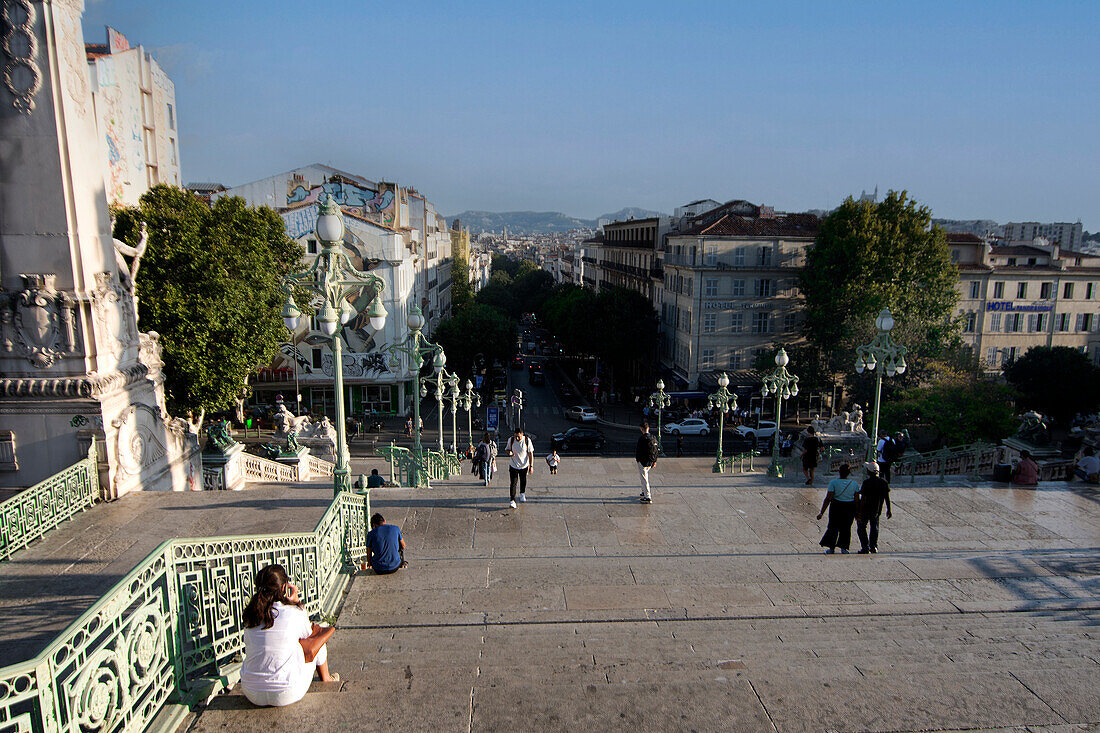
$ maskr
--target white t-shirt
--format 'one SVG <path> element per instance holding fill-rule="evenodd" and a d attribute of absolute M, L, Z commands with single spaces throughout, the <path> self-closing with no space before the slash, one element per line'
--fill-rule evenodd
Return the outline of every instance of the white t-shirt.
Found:
<path fill-rule="evenodd" d="M 546 457 L 547 464 L 551 467 L 557 467 L 560 462 L 560 457 L 556 454 L 551 454 Z"/>
<path fill-rule="evenodd" d="M 525 434 L 523 440 L 517 443 L 514 437 L 509 439 L 508 448 L 512 453 L 509 463 L 510 467 L 517 469 L 525 469 L 531 466 L 531 459 L 533 456 L 533 447 L 529 438 Z"/>
<path fill-rule="evenodd" d="M 886 438 L 880 438 L 877 444 L 876 451 L 876 458 L 878 462 L 885 462 L 885 458 L 884 454 L 887 441 Z"/>
<path fill-rule="evenodd" d="M 278 692 L 298 687 L 304 683 L 307 687 L 314 673 L 314 666 L 306 664 L 303 649 L 299 640 L 311 636 L 312 627 L 307 613 L 302 609 L 277 602 L 273 605 L 275 616 L 272 628 L 264 629 L 260 626 L 244 629 L 245 657 L 241 672 L 241 683 L 243 688 L 259 692 Z"/>

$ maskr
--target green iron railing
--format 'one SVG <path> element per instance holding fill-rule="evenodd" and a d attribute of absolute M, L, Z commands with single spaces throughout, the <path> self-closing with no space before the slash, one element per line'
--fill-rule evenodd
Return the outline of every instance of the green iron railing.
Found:
<path fill-rule="evenodd" d="M 735 472 L 753 471 L 753 459 L 755 456 L 752 451 L 724 455 L 719 462 L 724 471 Z"/>
<path fill-rule="evenodd" d="M 99 490 L 95 441 L 92 441 L 87 457 L 72 466 L 21 492 L 0 504 L 0 560 L 9 560 L 15 552 L 24 548 L 58 525 L 90 507 L 97 501 Z"/>
<path fill-rule="evenodd" d="M 312 532 L 272 535 L 174 539 L 163 543 L 33 659 L 0 669 L 0 731 L 145 731 L 156 718 L 165 727 L 177 725 L 191 704 L 236 681 L 243 644 L 241 614 L 252 591 L 255 573 L 270 562 L 283 565 L 300 589 L 309 613 L 333 612 L 356 563 L 366 557 L 365 539 L 370 510 L 369 495 L 340 493 Z"/>

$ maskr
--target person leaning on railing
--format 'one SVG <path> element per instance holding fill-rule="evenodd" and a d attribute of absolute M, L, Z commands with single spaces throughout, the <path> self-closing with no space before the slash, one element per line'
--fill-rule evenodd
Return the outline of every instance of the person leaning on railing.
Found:
<path fill-rule="evenodd" d="M 256 575 L 256 590 L 243 613 L 245 648 L 245 658 L 241 673 L 241 686 L 246 697 L 258 706 L 285 706 L 298 701 L 306 694 L 316 671 L 324 682 L 339 680 L 339 675 L 329 674 L 326 643 L 333 633 L 335 628 L 311 623 L 301 601 L 297 587 L 291 583 L 284 567 L 276 564 L 263 567 Z"/>

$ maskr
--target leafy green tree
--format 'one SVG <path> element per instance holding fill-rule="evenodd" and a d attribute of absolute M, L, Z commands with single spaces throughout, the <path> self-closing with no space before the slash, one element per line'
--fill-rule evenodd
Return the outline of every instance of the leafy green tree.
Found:
<path fill-rule="evenodd" d="M 1034 409 L 1063 423 L 1067 422 L 1077 413 L 1089 414 L 1095 412 L 1100 405 L 1100 368 L 1092 364 L 1085 354 L 1074 348 L 1063 346 L 1049 347 L 1034 347 L 1004 366 L 1004 376 L 1020 393 L 1019 406 L 1024 409 Z"/>
<path fill-rule="evenodd" d="M 541 313 L 545 302 L 556 292 L 557 284 L 551 274 L 545 270 L 532 268 L 524 273 L 521 265 L 521 273 L 515 278 L 512 288 L 520 314 L 527 313 Z"/>
<path fill-rule="evenodd" d="M 1008 386 L 987 380 L 970 381 L 943 381 L 929 386 L 904 388 L 881 406 L 880 413 L 880 430 L 892 432 L 906 428 L 916 433 L 922 426 L 933 432 L 940 446 L 968 444 L 979 440 L 995 442 L 1011 434 L 1016 426 L 1013 403 L 1014 391 Z"/>
<path fill-rule="evenodd" d="M 452 262 L 452 278 L 451 291 L 452 313 L 456 313 L 473 305 L 473 293 L 468 279 L 469 265 L 467 257 L 460 253 L 456 253 Z"/>
<path fill-rule="evenodd" d="M 493 307 L 506 317 L 515 320 L 519 313 L 519 306 L 510 282 L 503 284 L 499 281 L 489 283 L 478 292 L 475 298 L 477 304 Z"/>
<path fill-rule="evenodd" d="M 281 317 L 283 298 L 279 279 L 297 267 L 303 255 L 301 247 L 287 236 L 283 220 L 269 207 L 250 208 L 241 197 L 220 197 L 211 208 L 183 189 L 160 185 L 143 194 L 138 207 L 118 209 L 114 236 L 133 245 L 139 238 L 141 221 L 148 224 L 149 243 L 136 281 L 141 329 L 158 332 L 163 350 L 166 394 L 170 408 L 178 414 L 189 409 L 228 409 L 256 366 L 269 364 L 286 333 Z"/>
<path fill-rule="evenodd" d="M 800 284 L 806 299 L 805 335 L 818 352 L 822 363 L 809 371 L 825 374 L 851 373 L 856 347 L 874 337 L 874 320 L 883 307 L 889 307 L 895 318 L 894 338 L 911 349 L 911 362 L 936 355 L 956 342 L 958 327 L 952 320 L 958 297 L 956 288 L 958 277 L 943 230 L 931 224 L 931 211 L 908 198 L 906 192 L 890 192 L 880 204 L 849 198 L 822 222 L 814 247 L 809 251 Z M 919 363 L 917 368 L 909 379 L 919 379 Z"/>
<path fill-rule="evenodd" d="M 437 326 L 432 339 L 443 348 L 447 356 L 448 368 L 462 375 L 467 375 L 477 353 L 482 353 L 488 362 L 497 359 L 504 363 L 514 355 L 517 331 L 515 321 L 491 306 L 475 304 L 454 314 L 452 318 L 443 321 Z"/>

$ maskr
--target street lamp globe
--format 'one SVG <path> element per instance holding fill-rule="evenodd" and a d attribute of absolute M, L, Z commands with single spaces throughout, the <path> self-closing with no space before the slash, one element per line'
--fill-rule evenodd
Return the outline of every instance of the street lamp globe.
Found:
<path fill-rule="evenodd" d="M 331 337 L 335 334 L 337 326 L 337 311 L 326 301 L 318 313 L 318 320 L 320 321 L 321 329 L 327 336 Z"/>
<path fill-rule="evenodd" d="M 384 327 L 387 314 L 379 294 L 375 296 L 370 305 L 368 311 L 368 317 L 371 328 L 377 331 L 381 331 Z"/>
<path fill-rule="evenodd" d="M 434 369 L 437 373 L 441 371 L 445 365 L 446 361 L 446 357 L 441 348 L 436 353 L 433 359 L 433 365 Z"/>
<path fill-rule="evenodd" d="M 283 320 L 286 326 L 289 331 L 296 331 L 300 321 L 301 313 L 292 299 L 289 295 L 283 308 L 282 313 Z"/>
<path fill-rule="evenodd" d="M 659 379 L 656 384 L 657 389 L 660 390 L 664 390 L 664 384 L 663 379 Z"/>
<path fill-rule="evenodd" d="M 717 380 L 720 387 L 726 388 L 730 381 L 728 377 L 725 373 L 722 373 Z"/>
<path fill-rule="evenodd" d="M 420 331 L 423 327 L 425 323 L 425 320 L 422 314 L 416 310 L 411 310 L 407 318 L 407 326 L 412 331 Z"/>
<path fill-rule="evenodd" d="M 888 308 L 884 308 L 877 318 L 876 321 L 876 327 L 882 331 L 889 332 L 894 326 L 895 322 Z"/>
<path fill-rule="evenodd" d="M 464 386 L 466 391 L 470 392 L 473 388 L 473 384 L 471 380 L 467 379 Z"/>
<path fill-rule="evenodd" d="M 775 358 L 775 363 L 781 367 L 785 367 L 789 362 L 789 358 L 786 353 L 784 349 L 780 349 Z"/>
<path fill-rule="evenodd" d="M 355 317 L 356 313 L 355 309 L 349 301 L 343 300 L 340 305 L 340 324 L 346 324 Z"/>
<path fill-rule="evenodd" d="M 342 241 L 344 232 L 344 225 L 338 206 L 329 196 L 326 202 L 322 204 L 316 224 L 316 232 L 319 239 L 324 242 L 331 243 Z"/>
<path fill-rule="evenodd" d="M 900 356 L 896 364 L 896 374 L 902 374 L 906 371 L 907 365 L 904 356 Z"/>

